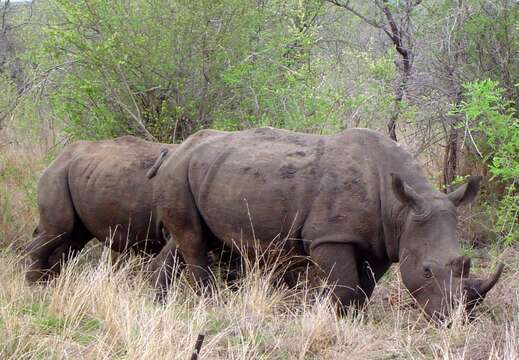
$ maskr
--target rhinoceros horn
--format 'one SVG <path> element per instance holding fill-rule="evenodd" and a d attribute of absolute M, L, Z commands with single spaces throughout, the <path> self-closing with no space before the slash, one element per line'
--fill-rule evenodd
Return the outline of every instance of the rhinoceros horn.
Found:
<path fill-rule="evenodd" d="M 496 272 L 491 276 L 487 279 L 482 280 L 480 279 L 464 279 L 463 282 L 464 287 L 467 292 L 467 301 L 468 305 L 472 308 L 477 305 L 480 301 L 484 299 L 489 290 L 496 284 L 500 277 L 504 268 L 504 264 L 500 263 L 497 268 Z"/>

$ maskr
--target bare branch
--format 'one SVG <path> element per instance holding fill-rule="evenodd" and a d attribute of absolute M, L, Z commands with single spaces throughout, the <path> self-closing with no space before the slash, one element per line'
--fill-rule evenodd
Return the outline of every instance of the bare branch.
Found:
<path fill-rule="evenodd" d="M 399 26 L 390 8 L 389 0 L 373 0 L 375 4 L 385 16 L 387 24 L 368 18 L 355 9 L 350 5 L 350 1 L 332 0 L 327 0 L 328 2 L 345 9 L 361 19 L 368 24 L 383 31 L 388 36 L 402 60 L 401 78 L 399 83 L 395 90 L 395 100 L 393 112 L 387 124 L 389 136 L 394 140 L 397 141 L 396 130 L 396 123 L 401 111 L 401 104 L 405 94 L 411 74 L 412 54 L 410 47 L 411 43 L 411 37 L 409 33 L 409 26 L 411 9 L 421 3 L 421 0 L 416 0 L 409 3 L 405 9 L 404 23 Z M 407 40 L 404 45 L 404 35 Z"/>
<path fill-rule="evenodd" d="M 386 32 L 384 25 L 375 20 L 367 18 L 367 17 L 363 15 L 352 7 L 349 0 L 345 2 L 343 2 L 339 0 L 325 0 L 328 2 L 337 6 L 345 9 L 349 11 L 362 20 L 368 24 L 376 28 L 382 29 Z"/>
<path fill-rule="evenodd" d="M 2 11 L 2 21 L 0 29 L 1 29 L 3 37 L 4 35 L 5 37 L 7 30 L 7 26 L 6 17 L 9 9 L 10 1 L 11 0 L 5 0 L 4 5 Z"/>
<path fill-rule="evenodd" d="M 125 87 L 126 92 L 132 103 L 135 110 L 136 111 L 132 111 L 124 102 L 120 100 L 116 93 L 113 90 L 114 95 L 114 99 L 121 108 L 128 113 L 135 122 L 137 126 L 137 128 L 148 140 L 157 141 L 157 140 L 146 128 L 142 119 L 141 112 L 139 107 L 135 99 L 134 93 L 131 90 L 125 75 L 118 65 L 116 70 L 120 77 Z"/>

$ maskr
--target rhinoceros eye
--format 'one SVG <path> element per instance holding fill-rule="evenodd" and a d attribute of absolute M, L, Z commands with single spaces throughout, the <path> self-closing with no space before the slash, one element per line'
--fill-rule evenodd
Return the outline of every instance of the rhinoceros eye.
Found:
<path fill-rule="evenodd" d="M 424 266 L 423 271 L 424 277 L 428 279 L 432 278 L 433 274 L 431 268 L 428 266 Z"/>

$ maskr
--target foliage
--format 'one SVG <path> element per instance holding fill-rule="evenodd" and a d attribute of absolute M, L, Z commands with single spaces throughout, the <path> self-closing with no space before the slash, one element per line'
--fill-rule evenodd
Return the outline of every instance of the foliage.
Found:
<path fill-rule="evenodd" d="M 310 129 L 324 121 L 336 126 L 339 120 L 333 116 L 336 97 L 334 90 L 320 83 L 322 68 L 320 62 L 311 57 L 318 29 L 317 20 L 323 8 L 320 1 L 269 1 L 259 3 L 235 0 L 216 2 L 207 0 L 196 2 L 181 0 L 172 2 L 167 0 L 121 2 L 91 1 L 72 2 L 60 0 L 47 4 L 43 11 L 48 19 L 43 28 L 43 40 L 34 47 L 31 57 L 33 61 L 49 68 L 57 67 L 63 70 L 56 75 L 55 88 L 50 97 L 53 111 L 58 118 L 65 119 L 67 132 L 78 138 L 103 138 L 129 132 L 166 141 L 178 140 L 203 127 L 214 127 L 227 130 L 268 125 L 301 130 Z"/>
<path fill-rule="evenodd" d="M 485 160 L 489 165 L 490 173 L 498 180 L 507 184 L 507 189 L 501 200 L 497 212 L 496 229 L 502 235 L 505 242 L 510 243 L 519 238 L 519 226 L 518 222 L 519 204 L 519 194 L 517 187 L 519 180 L 519 120 L 515 115 L 515 110 L 512 103 L 505 98 L 505 90 L 499 86 L 499 82 L 488 79 L 480 81 L 476 81 L 465 84 L 465 98 L 455 110 L 465 116 L 468 131 L 478 131 L 477 140 Z"/>
<path fill-rule="evenodd" d="M 505 90 L 504 94 L 512 98 L 519 94 L 515 85 L 519 80 L 519 65 L 517 32 L 515 28 L 519 21 L 519 8 L 515 2 L 507 0 L 492 1 L 486 0 L 470 0 L 471 11 L 461 26 L 458 36 L 464 45 L 464 65 L 467 75 L 473 74 L 467 78 L 473 80 L 490 78 L 498 81 Z"/>
<path fill-rule="evenodd" d="M 15 86 L 8 76 L 0 72 L 0 95 L 1 93 L 0 100 L 0 129 L 5 119 L 9 113 L 10 108 L 12 105 L 16 92 Z"/>
<path fill-rule="evenodd" d="M 456 177 L 477 172 L 474 168 L 481 165 L 492 174 L 492 186 L 510 185 L 518 178 L 513 156 L 517 138 L 516 103 L 505 103 L 518 99 L 519 65 L 519 42 L 518 38 L 519 8 L 512 0 L 484 0 L 420 2 L 338 1 L 343 7 L 320 0 L 227 0 L 223 1 L 145 0 L 111 2 L 97 0 L 35 2 L 18 6 L 16 14 L 8 9 L 4 37 L 17 47 L 5 63 L 22 70 L 23 76 L 13 80 L 11 72 L 0 74 L 0 90 L 8 89 L 0 100 L 0 120 L 6 112 L 18 130 L 32 140 L 43 138 L 50 159 L 67 140 L 108 138 L 127 133 L 167 142 L 179 142 L 198 129 L 210 127 L 225 130 L 270 126 L 320 134 L 334 133 L 348 127 L 366 127 L 385 132 L 391 119 L 397 118 L 397 131 L 400 142 L 426 163 L 429 174 L 440 174 L 447 188 Z M 469 133 L 486 159 L 470 162 L 476 151 L 461 144 Z M 409 52 L 409 68 L 404 70 L 401 49 L 394 44 L 393 24 L 401 43 Z M 498 102 L 485 95 L 498 90 L 478 79 L 491 79 L 499 84 Z M 449 112 L 452 103 L 469 112 Z M 482 91 L 462 87 L 467 82 L 480 86 Z M 501 190 L 499 195 L 514 194 L 516 189 Z"/>
<path fill-rule="evenodd" d="M 467 83 L 464 87 L 466 100 L 462 101 L 457 110 L 464 115 L 471 126 L 482 133 L 481 140 L 488 149 L 486 156 L 487 160 L 490 160 L 490 170 L 493 175 L 505 180 L 512 180 L 519 177 L 519 158 L 517 155 L 519 152 L 519 122 L 515 115 L 515 110 L 511 101 L 506 100 L 504 96 L 505 90 L 499 86 L 498 82 L 489 79 Z"/>

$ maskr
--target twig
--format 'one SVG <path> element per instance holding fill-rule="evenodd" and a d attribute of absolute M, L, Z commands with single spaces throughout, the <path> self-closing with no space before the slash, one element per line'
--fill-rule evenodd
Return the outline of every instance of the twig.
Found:
<path fill-rule="evenodd" d="M 190 359 L 193 360 L 197 360 L 205 337 L 205 334 L 201 333 L 200 333 L 197 338 L 195 346 L 195 348 Z"/>
<path fill-rule="evenodd" d="M 376 28 L 382 29 L 383 31 L 387 33 L 387 31 L 383 25 L 374 20 L 368 18 L 357 11 L 349 4 L 349 1 L 344 2 L 337 0 L 327 0 L 328 2 L 333 4 L 339 7 L 341 7 L 349 11 L 355 15 L 368 24 Z"/>
<path fill-rule="evenodd" d="M 128 95 L 134 107 L 135 113 L 121 100 L 114 96 L 114 99 L 122 109 L 126 111 L 131 117 L 135 122 L 137 126 L 139 131 L 149 140 L 154 141 L 158 141 L 146 128 L 142 120 L 141 112 L 139 107 L 132 92 L 125 76 L 125 75 L 118 65 L 115 70 L 120 77 Z M 113 90 L 112 91 L 113 94 L 116 95 Z"/>
<path fill-rule="evenodd" d="M 22 100 L 30 93 L 37 90 L 43 91 L 43 88 L 51 74 L 53 72 L 68 65 L 72 65 L 78 62 L 74 60 L 62 63 L 45 70 L 36 76 L 32 79 L 25 82 L 22 87 L 17 96 L 12 102 L 8 109 L 2 114 L 0 114 L 0 128 L 1 130 L 3 121 L 15 111 Z"/>
<path fill-rule="evenodd" d="M 465 123 L 466 133 L 468 133 L 469 137 L 471 140 L 472 144 L 473 144 L 476 151 L 478 155 L 482 158 L 483 158 L 483 156 L 479 150 L 473 137 L 468 124 L 468 120 L 466 119 L 465 118 Z"/>

